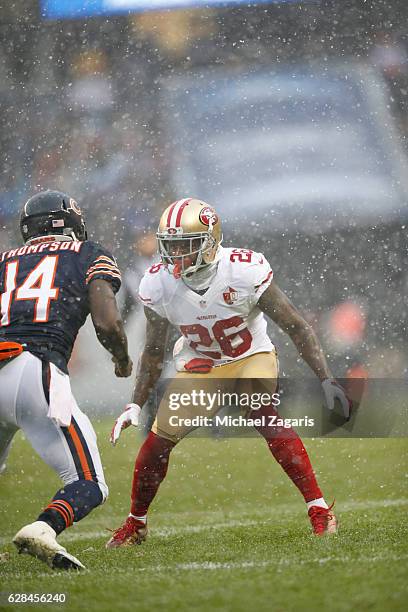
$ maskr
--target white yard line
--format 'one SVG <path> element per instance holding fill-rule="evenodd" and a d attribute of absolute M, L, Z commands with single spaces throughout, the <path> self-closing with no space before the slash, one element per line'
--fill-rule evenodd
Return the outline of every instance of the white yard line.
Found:
<path fill-rule="evenodd" d="M 318 566 L 323 566 L 330 563 L 366 563 L 370 565 L 379 562 L 400 562 L 408 559 L 408 554 L 397 555 L 385 553 L 371 556 L 364 555 L 353 557 L 346 555 L 320 557 L 300 559 L 298 557 L 290 559 L 286 558 L 262 560 L 257 561 L 251 560 L 244 560 L 236 562 L 214 562 L 210 561 L 181 563 L 140 567 L 135 567 L 133 564 L 131 568 L 120 566 L 115 569 L 115 576 L 139 573 L 152 573 L 156 575 L 158 573 L 166 573 L 169 575 L 175 571 L 183 572 L 200 571 L 225 571 L 247 569 L 261 569 L 272 566 L 277 567 L 288 567 L 314 564 Z M 102 569 L 91 569 L 92 574 L 100 574 L 105 575 L 106 570 Z M 40 574 L 36 577 L 50 577 L 50 572 Z M 12 577 L 21 578 L 21 573 L 17 573 Z M 58 574 L 54 571 L 52 575 Z M 65 575 L 61 571 L 60 575 Z"/>
<path fill-rule="evenodd" d="M 200 517 L 196 520 L 207 522 L 196 525 L 183 525 L 153 528 L 152 533 L 153 537 L 167 538 L 180 535 L 191 534 L 223 529 L 247 527 L 276 522 L 281 523 L 288 515 L 299 514 L 301 510 L 297 504 L 293 506 L 285 505 L 276 505 L 272 504 L 262 509 L 258 508 L 250 513 L 239 512 L 240 520 L 225 518 L 221 521 L 214 519 L 220 517 L 220 512 L 199 513 Z M 346 502 L 338 506 L 339 514 L 359 510 L 404 506 L 408 504 L 408 499 L 385 499 L 383 500 L 375 500 Z M 62 535 L 61 542 L 74 541 L 104 537 L 109 538 L 109 529 L 76 532 L 78 526 L 74 526 Z M 0 538 L 0 546 L 10 543 L 14 534 Z M 180 524 L 181 516 L 176 514 L 170 514 L 168 518 L 169 523 L 176 521 Z M 188 516 L 190 521 L 195 514 L 193 510 L 190 514 L 183 512 L 183 517 Z M 254 516 L 262 517 L 257 520 Z M 244 519 L 246 514 L 248 518 Z"/>
<path fill-rule="evenodd" d="M 348 556 L 333 556 L 313 558 L 309 558 L 301 560 L 297 559 L 273 559 L 262 561 L 217 562 L 200 562 L 180 563 L 172 565 L 166 565 L 150 566 L 139 568 L 131 568 L 135 572 L 159 572 L 178 571 L 229 570 L 253 568 L 253 569 L 262 568 L 270 566 L 278 566 L 307 565 L 311 564 L 323 565 L 334 562 L 349 563 L 355 562 L 362 563 L 371 563 L 387 561 L 392 561 L 397 562 L 408 559 L 408 555 L 400 555 L 384 554 L 382 555 L 352 557 Z"/>

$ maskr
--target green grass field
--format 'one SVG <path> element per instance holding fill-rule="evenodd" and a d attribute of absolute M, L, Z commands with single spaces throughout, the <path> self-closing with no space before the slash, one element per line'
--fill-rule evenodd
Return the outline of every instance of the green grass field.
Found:
<path fill-rule="evenodd" d="M 134 456 L 140 443 L 136 430 L 125 432 L 115 450 L 106 441 L 110 423 L 103 421 L 96 424 L 110 495 L 107 503 L 61 537 L 64 545 L 86 565 L 89 570 L 79 574 L 54 572 L 31 557 L 17 554 L 9 541 L 21 526 L 33 520 L 59 486 L 59 480 L 37 457 L 20 434 L 16 438 L 5 474 L 0 477 L 0 553 L 10 552 L 9 560 L 0 563 L 0 592 L 67 593 L 66 609 L 91 611 L 120 610 L 145 611 L 226 610 L 230 611 L 257 610 L 406 610 L 408 605 L 407 586 L 407 443 L 404 439 L 362 440 L 305 440 L 327 500 L 336 497 L 336 509 L 340 524 L 340 534 L 330 538 L 313 538 L 302 498 L 270 455 L 262 439 L 211 440 L 200 438 L 186 440 L 174 451 L 167 479 L 161 488 L 150 514 L 150 537 L 144 546 L 108 551 L 103 547 L 109 536 L 108 528 L 117 528 L 127 514 Z M 63 606 L 43 605 L 40 609 L 55 609 Z M 5 609 L 25 609 L 22 605 Z"/>

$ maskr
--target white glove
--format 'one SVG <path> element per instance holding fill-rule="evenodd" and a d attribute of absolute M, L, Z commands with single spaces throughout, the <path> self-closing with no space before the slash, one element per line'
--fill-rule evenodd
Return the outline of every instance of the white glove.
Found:
<path fill-rule="evenodd" d="M 176 342 L 173 348 L 173 356 L 175 368 L 178 372 L 184 372 L 185 368 L 184 367 L 187 362 L 194 357 L 197 357 L 197 354 L 190 350 L 188 346 L 185 342 L 184 336 L 181 336 Z"/>
<path fill-rule="evenodd" d="M 339 400 L 345 418 L 349 420 L 351 414 L 352 406 L 352 401 L 348 398 L 344 389 L 339 385 L 335 379 L 327 379 L 322 382 L 322 387 L 325 398 L 326 407 L 330 410 L 334 410 L 334 403 L 336 399 Z"/>
<path fill-rule="evenodd" d="M 112 429 L 110 436 L 110 442 L 115 445 L 120 436 L 122 430 L 132 425 L 137 427 L 139 424 L 139 419 L 141 411 L 141 407 L 139 405 L 132 403 L 126 405 L 126 409 L 117 419 Z"/>

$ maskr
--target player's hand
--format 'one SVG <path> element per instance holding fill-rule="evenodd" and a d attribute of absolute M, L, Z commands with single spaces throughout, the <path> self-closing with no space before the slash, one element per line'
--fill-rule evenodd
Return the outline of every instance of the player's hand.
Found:
<path fill-rule="evenodd" d="M 322 382 L 322 387 L 325 399 L 326 407 L 330 410 L 334 410 L 334 403 L 336 399 L 340 402 L 343 413 L 346 420 L 350 419 L 352 408 L 352 402 L 347 396 L 345 391 L 338 382 L 334 379 L 327 379 Z"/>
<path fill-rule="evenodd" d="M 114 356 L 112 360 L 115 365 L 115 375 L 118 377 L 129 377 L 132 372 L 133 364 L 132 360 L 128 356 L 127 360 L 122 361 L 118 361 Z"/>
<path fill-rule="evenodd" d="M 132 403 L 126 405 L 126 409 L 116 420 L 111 432 L 110 437 L 110 442 L 115 445 L 120 436 L 122 430 L 127 428 L 131 425 L 138 427 L 141 410 L 139 405 Z"/>

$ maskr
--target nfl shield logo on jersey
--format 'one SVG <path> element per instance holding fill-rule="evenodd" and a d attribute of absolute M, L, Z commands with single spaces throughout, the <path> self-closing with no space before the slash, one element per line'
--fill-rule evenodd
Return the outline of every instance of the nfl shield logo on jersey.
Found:
<path fill-rule="evenodd" d="M 223 292 L 223 297 L 226 304 L 231 305 L 238 299 L 238 294 L 236 290 L 231 287 L 228 287 L 226 291 Z"/>

